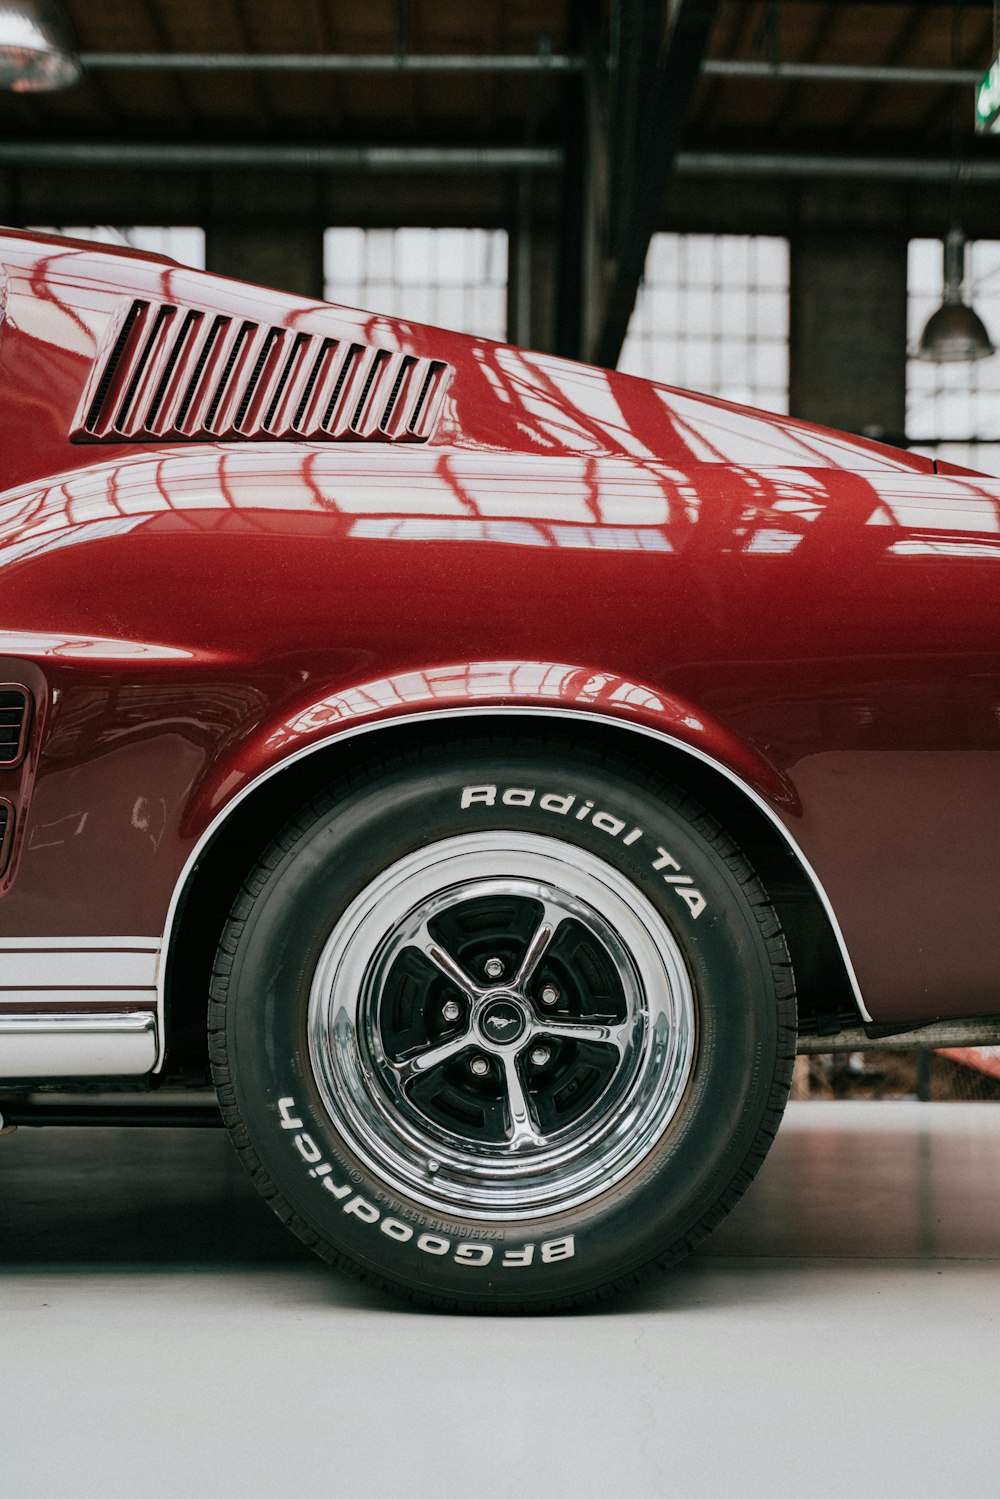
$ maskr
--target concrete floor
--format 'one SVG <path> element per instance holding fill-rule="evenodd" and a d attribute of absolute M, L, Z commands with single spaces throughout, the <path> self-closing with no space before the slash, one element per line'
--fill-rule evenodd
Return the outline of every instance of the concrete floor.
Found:
<path fill-rule="evenodd" d="M 691 1261 L 612 1309 L 564 1318 L 474 1320 L 407 1311 L 334 1275 L 299 1248 L 255 1197 L 221 1134 L 206 1131 L 24 1130 L 0 1141 L 0 1493 L 13 1499 L 249 1499 L 265 1495 L 442 1495 L 713 1499 L 796 1496 L 997 1496 L 1000 1492 L 1000 1104 L 815 1103 L 792 1105 L 762 1175 L 727 1223 Z"/>

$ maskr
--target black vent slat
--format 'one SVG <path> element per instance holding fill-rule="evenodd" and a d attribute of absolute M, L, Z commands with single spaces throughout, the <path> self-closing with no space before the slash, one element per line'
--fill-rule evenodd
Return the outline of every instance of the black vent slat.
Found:
<path fill-rule="evenodd" d="M 256 331 L 258 325 L 250 322 L 243 322 L 231 349 L 211 402 L 205 421 L 205 426 L 211 428 L 223 397 L 227 392 L 232 372 L 241 351 L 248 338 Z"/>
<path fill-rule="evenodd" d="M 379 350 L 374 359 L 350 423 L 353 428 L 358 429 L 361 425 L 367 402 L 373 386 L 380 373 L 389 359 L 389 354 Z"/>
<path fill-rule="evenodd" d="M 352 343 L 344 360 L 321 423 L 323 429 L 328 429 L 337 413 L 341 396 L 349 374 L 353 371 L 364 352 L 363 346 Z"/>
<path fill-rule="evenodd" d="M 195 369 L 181 402 L 174 426 L 179 428 L 184 421 L 198 391 L 200 380 L 212 350 L 220 335 L 230 320 L 219 315 L 214 320 L 204 340 Z"/>
<path fill-rule="evenodd" d="M 263 424 L 266 429 L 270 429 L 275 417 L 279 404 L 284 393 L 293 368 L 309 341 L 309 335 L 301 333 L 296 336 L 282 369 L 270 403 L 264 417 Z"/>
<path fill-rule="evenodd" d="M 432 366 L 428 371 L 410 419 L 410 427 L 417 428 L 420 418 L 428 397 L 435 375 L 435 371 Z"/>
<path fill-rule="evenodd" d="M 124 351 L 128 343 L 137 319 L 148 308 L 148 304 L 138 300 L 133 302 L 124 320 L 120 331 L 105 365 L 85 422 L 88 431 L 94 431 L 103 412 L 104 405 Z"/>
<path fill-rule="evenodd" d="M 241 428 L 267 360 L 275 344 L 282 336 L 280 329 L 271 328 L 265 338 L 252 372 L 241 399 L 234 424 L 237 429 Z"/>
<path fill-rule="evenodd" d="M 152 326 L 143 346 L 142 351 L 135 363 L 135 367 L 124 395 L 115 415 L 115 426 L 120 429 L 125 425 L 146 366 L 159 342 L 164 325 L 172 319 L 175 313 L 175 308 L 161 305 L 153 321 Z"/>
<path fill-rule="evenodd" d="M 20 762 L 24 755 L 29 724 L 29 698 L 25 689 L 4 687 L 0 692 L 0 764 L 8 768 Z"/>
<path fill-rule="evenodd" d="M 145 424 L 148 429 L 155 430 L 156 420 L 167 389 L 179 359 L 195 327 L 202 319 L 202 314 L 196 311 L 188 311 L 177 334 L 168 362 L 149 407 Z"/>
<path fill-rule="evenodd" d="M 432 433 L 451 368 L 441 361 L 311 332 L 252 322 L 167 302 L 133 301 L 125 311 L 111 347 L 92 371 L 71 436 L 76 440 L 122 442 L 217 439 L 425 441 Z"/>
<path fill-rule="evenodd" d="M 293 424 L 296 429 L 300 428 L 314 391 L 319 374 L 325 360 L 330 353 L 337 348 L 337 340 L 325 339 L 321 343 L 312 366 L 306 387 L 296 411 Z"/>
<path fill-rule="evenodd" d="M 387 428 L 392 417 L 403 384 L 417 362 L 414 357 L 410 356 L 402 360 L 387 403 L 380 419 L 381 428 Z"/>

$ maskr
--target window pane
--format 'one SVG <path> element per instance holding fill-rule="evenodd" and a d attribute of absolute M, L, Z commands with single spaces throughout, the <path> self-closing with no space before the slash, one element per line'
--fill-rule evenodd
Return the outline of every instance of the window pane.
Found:
<path fill-rule="evenodd" d="M 503 341 L 506 332 L 507 234 L 503 231 L 476 229 L 436 229 L 405 227 L 380 230 L 328 229 L 324 237 L 325 295 L 332 302 L 387 312 L 417 322 L 428 323 Z"/>
<path fill-rule="evenodd" d="M 90 240 L 99 243 L 129 247 L 170 257 L 185 265 L 201 270 L 205 268 L 205 231 L 195 226 L 140 226 L 136 227 L 100 226 L 37 226 L 31 226 L 34 232 L 62 234 L 72 238 Z"/>
<path fill-rule="evenodd" d="M 789 257 L 787 240 L 772 237 L 656 234 L 651 242 L 645 272 L 619 365 L 624 371 L 783 412 L 788 409 L 788 325 Z"/>

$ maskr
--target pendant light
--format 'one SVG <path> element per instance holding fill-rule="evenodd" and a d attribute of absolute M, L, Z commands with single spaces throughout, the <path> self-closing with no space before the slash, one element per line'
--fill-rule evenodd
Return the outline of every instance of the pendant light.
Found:
<path fill-rule="evenodd" d="M 42 0 L 0 0 L 0 89 L 16 92 L 35 92 L 52 91 L 70 86 L 79 80 L 81 71 L 66 24 L 55 6 Z"/>
<path fill-rule="evenodd" d="M 982 320 L 964 299 L 966 237 L 961 229 L 955 224 L 949 231 L 944 242 L 944 290 L 942 304 L 927 321 L 919 342 L 917 357 L 937 363 L 974 361 L 991 356 L 995 350 Z"/>
<path fill-rule="evenodd" d="M 964 298 L 966 237 L 960 226 L 962 131 L 960 112 L 960 91 L 956 88 L 952 89 L 950 193 L 952 225 L 944 239 L 944 284 L 942 305 L 928 318 L 915 353 L 919 359 L 939 363 L 973 362 L 993 355 L 995 350 L 983 322 Z M 960 60 L 960 33 L 963 7 L 958 3 L 953 7 L 951 31 L 951 64 L 957 70 Z M 996 24 L 1000 0 L 994 0 L 994 20 Z"/>

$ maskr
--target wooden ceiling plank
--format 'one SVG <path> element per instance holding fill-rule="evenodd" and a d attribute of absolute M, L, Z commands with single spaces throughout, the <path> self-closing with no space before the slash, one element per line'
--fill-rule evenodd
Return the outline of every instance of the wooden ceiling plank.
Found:
<path fill-rule="evenodd" d="M 302 0 L 305 22 L 315 48 L 320 54 L 331 54 L 335 46 L 332 32 L 323 0 Z M 341 94 L 336 78 L 332 75 L 324 81 L 322 95 L 324 100 L 323 115 L 323 126 L 334 127 L 339 124 L 342 113 Z"/>
<path fill-rule="evenodd" d="M 253 72 L 249 74 L 248 80 L 257 115 L 269 133 L 273 129 L 275 122 L 275 113 L 272 87 L 259 72 Z M 229 6 L 235 27 L 235 31 L 240 40 L 242 50 L 252 54 L 258 50 L 254 43 L 251 29 L 246 13 L 245 0 L 229 0 Z"/>
<path fill-rule="evenodd" d="M 127 128 L 126 119 L 107 77 L 99 71 L 87 71 L 84 75 L 81 87 L 92 91 L 95 101 L 104 115 L 106 120 L 118 133 Z M 84 11 L 80 18 L 72 23 L 72 34 L 80 52 L 89 50 L 89 9 Z M 80 21 L 84 23 L 81 28 Z"/>
<path fill-rule="evenodd" d="M 429 44 L 421 22 L 425 19 L 423 11 L 418 11 L 416 28 L 408 0 L 394 0 L 395 12 L 395 51 L 438 50 Z M 405 112 L 407 131 L 411 136 L 420 132 L 422 126 L 426 125 L 427 111 L 425 103 L 426 81 L 415 76 L 411 78 L 401 78 L 396 82 Z"/>
<path fill-rule="evenodd" d="M 765 128 L 782 135 L 794 134 L 796 128 L 797 108 L 802 97 L 803 87 L 802 82 L 792 82 L 780 91 L 779 97 L 769 119 L 765 123 Z M 804 55 L 797 61 L 812 62 L 819 60 L 836 25 L 841 6 L 829 0 L 817 18 L 812 37 Z"/>
<path fill-rule="evenodd" d="M 919 30 L 922 18 L 919 7 L 913 7 L 909 13 L 902 18 L 890 46 L 884 50 L 878 61 L 878 65 L 897 65 L 903 59 Z M 854 112 L 844 127 L 851 141 L 856 141 L 868 123 L 874 110 L 884 97 L 887 85 L 875 85 L 865 87 Z"/>
<path fill-rule="evenodd" d="M 489 33 L 489 50 L 495 54 L 501 52 L 503 31 L 502 20 L 502 0 L 493 0 L 490 12 Z M 488 80 L 488 89 L 484 113 L 486 128 L 491 135 L 495 132 L 498 122 L 498 79 L 495 75 Z"/>
<path fill-rule="evenodd" d="M 759 31 L 764 8 L 760 1 L 727 0 L 717 22 L 714 35 L 709 44 L 709 56 L 723 58 L 743 57 L 749 45 L 750 37 Z M 722 92 L 726 86 L 724 79 L 713 77 L 702 80 L 697 90 L 695 107 L 689 119 L 696 129 L 705 121 L 716 117 Z"/>
<path fill-rule="evenodd" d="M 197 107 L 187 79 L 179 70 L 172 70 L 169 75 L 172 88 L 179 102 L 181 111 L 186 120 L 199 127 L 204 123 L 201 112 Z M 160 0 L 141 0 L 149 21 L 149 28 L 156 39 L 157 49 L 167 54 L 176 49 L 172 44 L 166 22 L 160 8 Z"/>

